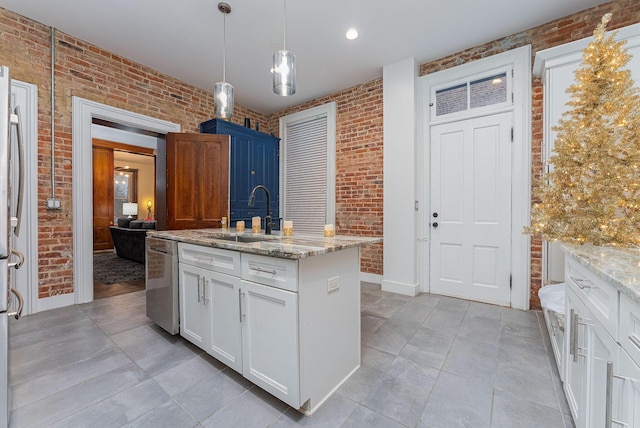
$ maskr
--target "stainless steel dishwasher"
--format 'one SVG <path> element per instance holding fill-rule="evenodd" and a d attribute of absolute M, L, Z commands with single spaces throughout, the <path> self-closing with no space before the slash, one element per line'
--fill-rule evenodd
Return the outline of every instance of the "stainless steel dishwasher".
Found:
<path fill-rule="evenodd" d="M 146 316 L 170 333 L 175 334 L 179 333 L 178 261 L 178 247 L 176 241 L 167 240 L 150 237 L 146 237 Z"/>

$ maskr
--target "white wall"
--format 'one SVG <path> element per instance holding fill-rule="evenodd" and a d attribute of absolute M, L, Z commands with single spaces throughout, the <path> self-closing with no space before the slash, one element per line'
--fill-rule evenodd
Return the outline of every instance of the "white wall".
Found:
<path fill-rule="evenodd" d="M 420 291 L 417 278 L 416 235 L 416 217 L 415 204 L 416 198 L 415 161 L 417 118 L 416 109 L 418 65 L 414 58 L 408 58 L 383 67 L 384 162 L 384 271 L 382 285 L 383 290 L 414 296 Z"/>

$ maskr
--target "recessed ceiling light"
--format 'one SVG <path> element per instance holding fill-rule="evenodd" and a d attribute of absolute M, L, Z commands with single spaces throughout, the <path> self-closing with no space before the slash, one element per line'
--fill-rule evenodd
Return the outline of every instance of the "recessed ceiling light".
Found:
<path fill-rule="evenodd" d="M 355 40 L 358 36 L 358 31 L 354 28 L 350 28 L 346 33 L 346 35 L 345 35 L 348 40 Z"/>

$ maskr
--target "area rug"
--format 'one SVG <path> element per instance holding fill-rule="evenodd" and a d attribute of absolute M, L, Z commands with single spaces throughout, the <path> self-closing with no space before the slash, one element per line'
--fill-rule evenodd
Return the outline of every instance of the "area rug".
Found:
<path fill-rule="evenodd" d="M 143 264 L 119 257 L 115 253 L 109 252 L 103 253 L 94 253 L 93 258 L 94 280 L 107 284 L 111 284 L 143 279 L 145 278 L 145 265 Z"/>

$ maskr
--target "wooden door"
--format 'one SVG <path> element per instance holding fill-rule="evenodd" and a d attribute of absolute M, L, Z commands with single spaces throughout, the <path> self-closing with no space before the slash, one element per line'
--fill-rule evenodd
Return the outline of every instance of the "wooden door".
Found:
<path fill-rule="evenodd" d="M 503 113 L 439 125 L 432 127 L 431 188 L 431 292 L 507 306 L 510 302 L 511 178 L 511 113 Z"/>
<path fill-rule="evenodd" d="M 221 227 L 221 218 L 229 214 L 229 135 L 183 133 L 168 133 L 166 142 L 167 198 L 167 229 L 185 229 L 214 228 Z"/>
<path fill-rule="evenodd" d="M 93 251 L 113 248 L 113 244 L 110 233 L 109 226 L 113 225 L 114 211 L 114 162 L 113 149 L 93 146 L 93 156 L 92 160 L 93 172 Z"/>

